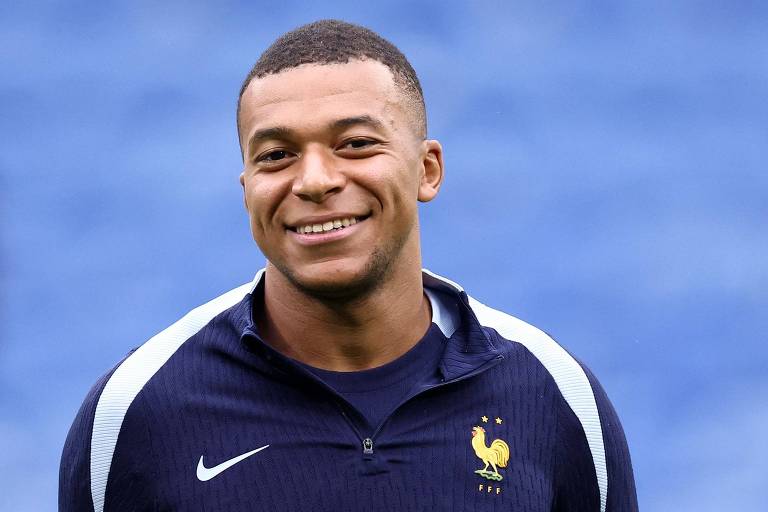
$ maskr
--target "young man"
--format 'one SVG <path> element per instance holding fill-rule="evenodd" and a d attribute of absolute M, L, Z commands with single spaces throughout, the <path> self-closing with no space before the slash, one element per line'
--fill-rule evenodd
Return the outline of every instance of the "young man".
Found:
<path fill-rule="evenodd" d="M 241 181 L 253 236 L 268 262 L 252 281 L 196 309 L 134 351 L 94 386 L 75 420 L 65 446 L 60 475 L 60 511 L 183 510 L 438 510 L 631 511 L 637 508 L 629 453 L 617 416 L 595 378 L 544 332 L 469 298 L 459 285 L 421 269 L 417 203 L 435 198 L 443 178 L 442 146 L 427 138 L 423 96 L 415 72 L 397 48 L 367 29 L 337 21 L 320 21 L 283 35 L 263 54 L 244 83 L 238 105 L 238 126 L 244 163 Z"/>

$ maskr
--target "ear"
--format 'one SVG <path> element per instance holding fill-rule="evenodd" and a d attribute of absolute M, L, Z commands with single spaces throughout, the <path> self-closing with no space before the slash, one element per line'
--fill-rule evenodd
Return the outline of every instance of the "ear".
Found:
<path fill-rule="evenodd" d="M 420 179 L 418 194 L 418 200 L 421 202 L 428 202 L 435 198 L 443 181 L 444 173 L 443 152 L 441 144 L 436 140 L 424 140 L 423 172 Z"/>
<path fill-rule="evenodd" d="M 248 210 L 247 195 L 246 196 L 245 185 L 245 171 L 241 172 L 241 173 L 239 177 L 239 181 L 243 190 L 243 198 L 245 209 Z"/>

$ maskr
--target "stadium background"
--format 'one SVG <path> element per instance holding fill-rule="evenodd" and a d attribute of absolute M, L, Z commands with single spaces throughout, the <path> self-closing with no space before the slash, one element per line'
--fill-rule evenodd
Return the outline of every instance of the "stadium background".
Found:
<path fill-rule="evenodd" d="M 250 278 L 264 262 L 250 239 L 237 181 L 240 165 L 233 115 L 240 82 L 262 49 L 278 34 L 316 18 L 337 17 L 369 26 L 401 46 L 419 72 L 428 102 L 430 131 L 446 148 L 447 178 L 439 200 L 422 208 L 425 265 L 464 284 L 471 294 L 543 328 L 590 365 L 606 387 L 623 420 L 634 461 L 640 504 L 644 511 L 760 510 L 768 480 L 768 348 L 768 173 L 768 3 L 747 1 L 539 2 L 284 2 L 4 2 L 0 10 L 0 213 L 2 217 L 0 389 L 0 509 L 18 511 L 54 510 L 59 454 L 71 420 L 92 382 L 129 350 L 195 306 Z"/>

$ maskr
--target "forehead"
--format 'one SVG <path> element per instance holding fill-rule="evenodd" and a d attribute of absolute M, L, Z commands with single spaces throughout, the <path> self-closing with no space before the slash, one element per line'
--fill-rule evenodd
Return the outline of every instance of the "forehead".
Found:
<path fill-rule="evenodd" d="M 307 64 L 253 80 L 243 94 L 241 101 L 241 125 L 244 137 L 256 129 L 268 126 L 296 125 L 308 128 L 336 118 L 365 115 L 371 116 L 396 129 L 404 120 L 406 110 L 403 94 L 395 83 L 391 71 L 385 65 L 373 60 L 357 61 L 341 64 Z"/>

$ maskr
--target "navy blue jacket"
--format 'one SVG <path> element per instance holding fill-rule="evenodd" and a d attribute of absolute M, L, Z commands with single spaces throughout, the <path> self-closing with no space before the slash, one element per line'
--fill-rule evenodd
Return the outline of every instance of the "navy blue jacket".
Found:
<path fill-rule="evenodd" d="M 253 281 L 200 306 L 138 348 L 96 383 L 84 402 L 69 432 L 61 462 L 59 511 L 300 511 L 545 511 L 612 512 L 637 510 L 633 475 L 625 437 L 614 409 L 592 374 L 542 331 L 469 298 L 457 284 L 424 271 L 424 286 L 432 304 L 433 320 L 447 339 L 436 379 L 420 383 L 376 428 L 361 427 L 360 412 L 305 368 L 272 349 L 259 338 L 253 320 L 253 308 L 262 305 L 262 270 Z"/>

